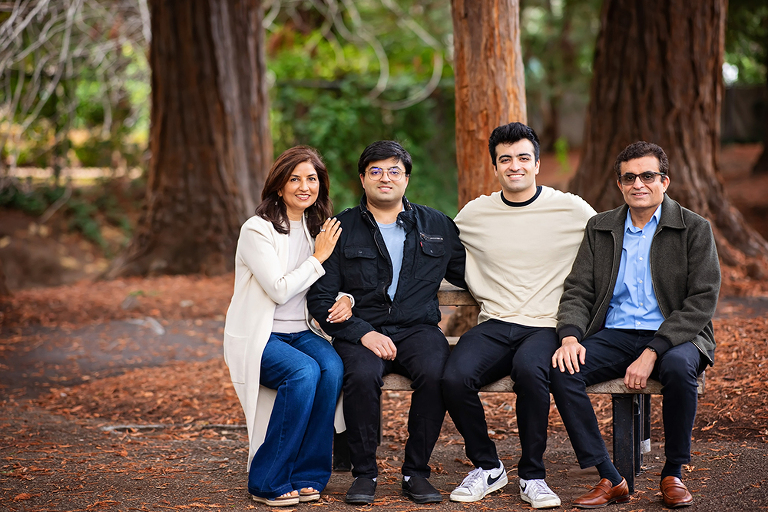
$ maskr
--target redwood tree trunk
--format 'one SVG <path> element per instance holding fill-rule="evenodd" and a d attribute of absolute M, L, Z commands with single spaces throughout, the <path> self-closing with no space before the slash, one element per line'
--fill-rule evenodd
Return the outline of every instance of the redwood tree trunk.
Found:
<path fill-rule="evenodd" d="M 6 296 L 10 295 L 10 292 L 8 288 L 7 289 L 6 278 L 3 269 L 2 260 L 0 260 L 0 297 L 2 296 Z"/>
<path fill-rule="evenodd" d="M 150 140 L 151 158 L 145 211 L 128 248 L 115 262 L 105 276 L 195 273 L 217 274 L 231 269 L 240 225 L 254 211 L 272 158 L 271 141 L 269 134 L 262 5 L 259 0 L 152 0 L 151 5 L 152 42 L 150 48 L 150 63 L 152 71 L 152 102 Z"/>
<path fill-rule="evenodd" d="M 585 128 L 585 141 L 580 166 L 570 185 L 571 191 L 580 195 L 600 212 L 623 204 L 612 167 L 616 156 L 628 144 L 638 140 L 646 140 L 662 146 L 670 158 L 670 196 L 712 222 L 721 258 L 728 265 L 744 264 L 745 256 L 764 258 L 768 253 L 768 245 L 757 232 L 746 224 L 741 215 L 729 202 L 718 176 L 717 165 L 720 142 L 720 112 L 723 93 L 722 70 L 726 0 L 691 1 L 687 0 L 605 0 L 601 17 L 601 29 L 596 46 L 590 102 Z"/>
<path fill-rule="evenodd" d="M 499 189 L 488 150 L 488 138 L 495 127 L 514 121 L 527 123 L 524 71 L 520 43 L 519 0 L 451 0 L 454 32 L 454 55 L 456 118 L 456 148 L 458 169 L 459 209 L 476 197 Z M 452 314 L 446 327 L 446 335 L 459 336 L 471 326 L 476 324 L 479 307 L 465 305 Z"/>
<path fill-rule="evenodd" d="M 763 109 L 764 116 L 763 127 L 763 148 L 761 153 L 754 165 L 751 171 L 755 174 L 761 174 L 768 173 L 768 106 L 764 106 Z M 766 74 L 766 89 L 768 92 L 768 71 Z M 768 54 L 768 42 L 766 42 L 766 51 Z M 768 68 L 768 56 L 766 59 L 766 65 Z M 768 23 L 768 18 L 766 18 L 766 23 Z"/>
<path fill-rule="evenodd" d="M 527 123 L 524 72 L 520 43 L 519 0 L 451 0 L 454 32 L 454 53 L 456 116 L 456 146 L 458 170 L 459 204 L 460 208 L 469 201 L 483 194 L 487 194 L 499 188 L 488 151 L 488 138 L 495 127 L 514 121 Z"/>

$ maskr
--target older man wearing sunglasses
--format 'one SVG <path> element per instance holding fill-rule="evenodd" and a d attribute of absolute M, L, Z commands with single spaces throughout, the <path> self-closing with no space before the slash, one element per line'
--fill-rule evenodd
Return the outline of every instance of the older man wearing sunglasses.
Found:
<path fill-rule="evenodd" d="M 720 284 L 720 268 L 713 234 L 708 221 L 677 203 L 665 194 L 669 184 L 669 160 L 661 147 L 642 141 L 629 145 L 616 159 L 617 184 L 627 204 L 595 216 L 588 223 L 583 240 L 560 301 L 557 331 L 562 344 L 552 357 L 551 390 L 582 468 L 597 466 L 602 480 L 590 491 L 572 502 L 578 508 L 596 508 L 628 499 L 628 488 L 611 463 L 585 386 L 616 378 L 623 378 L 626 387 L 643 390 L 649 378 L 658 379 L 662 385 L 666 461 L 661 471 L 661 491 L 664 504 L 670 508 L 689 506 L 693 499 L 682 481 L 682 466 L 690 461 L 692 431 L 697 405 L 697 377 L 713 360 L 715 344 L 711 319 L 715 311 Z"/>

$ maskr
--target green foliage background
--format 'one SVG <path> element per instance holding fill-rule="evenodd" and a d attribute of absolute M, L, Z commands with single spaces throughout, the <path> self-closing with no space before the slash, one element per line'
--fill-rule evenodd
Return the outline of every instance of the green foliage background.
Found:
<path fill-rule="evenodd" d="M 357 158 L 366 145 L 377 139 L 398 139 L 413 156 L 414 169 L 407 193 L 410 200 L 434 206 L 453 216 L 457 208 L 457 172 L 455 160 L 454 84 L 451 63 L 453 45 L 450 0 L 360 0 L 345 4 L 347 10 L 331 24 L 326 10 L 331 3 L 284 0 L 278 16 L 269 18 L 266 36 L 271 106 L 270 118 L 275 154 L 299 143 L 314 146 L 323 154 L 332 176 L 332 197 L 337 211 L 357 204 L 361 191 L 356 171 Z M 88 53 L 74 54 L 71 66 L 42 106 L 39 117 L 21 135 L 0 147 L 0 168 L 13 156 L 16 165 L 60 168 L 68 165 L 147 167 L 150 87 L 146 43 L 132 36 L 122 40 L 106 56 L 113 79 L 107 80 Z M 594 43 L 599 27 L 600 0 L 522 0 L 521 5 L 522 44 L 529 109 L 556 110 L 565 92 L 587 96 Z M 730 0 L 725 61 L 739 68 L 738 84 L 765 84 L 768 55 L 768 4 L 763 0 Z M 0 106 L 7 105 L 21 80 L 26 81 L 20 92 L 26 93 L 38 59 L 47 51 L 55 55 L 56 45 L 33 52 L 3 71 L 6 87 L 0 87 Z M 437 69 L 439 80 L 424 100 L 402 109 L 391 105 L 425 91 L 440 58 L 445 64 Z M 18 114 L 0 108 L 0 135 L 15 130 L 23 120 Z M 565 156 L 568 147 L 543 117 L 549 147 Z M 83 30 L 113 44 L 95 16 Z M 375 93 L 382 75 L 388 77 L 382 91 Z M 0 24 L 9 19 L 9 13 L 0 13 Z M 39 80 L 53 79 L 44 72 Z"/>

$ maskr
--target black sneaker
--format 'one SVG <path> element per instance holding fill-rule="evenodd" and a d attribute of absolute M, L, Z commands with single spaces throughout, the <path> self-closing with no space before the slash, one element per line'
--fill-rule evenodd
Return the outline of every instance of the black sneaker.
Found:
<path fill-rule="evenodd" d="M 348 490 L 345 496 L 345 502 L 349 504 L 370 504 L 374 502 L 374 498 L 377 482 L 371 478 L 357 477 Z"/>
<path fill-rule="evenodd" d="M 442 496 L 430 483 L 425 477 L 411 476 L 407 481 L 403 478 L 402 485 L 402 489 L 403 495 L 409 498 L 417 504 L 434 503 L 438 503 L 442 501 Z"/>

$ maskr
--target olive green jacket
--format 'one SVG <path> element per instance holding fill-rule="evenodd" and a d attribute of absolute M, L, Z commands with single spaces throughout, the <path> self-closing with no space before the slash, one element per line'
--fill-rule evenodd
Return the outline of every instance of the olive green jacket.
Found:
<path fill-rule="evenodd" d="M 720 285 L 720 267 L 713 234 L 708 221 L 665 195 L 662 205 L 661 216 L 650 249 L 650 269 L 653 287 L 664 320 L 650 344 L 660 355 L 671 347 L 692 341 L 712 365 L 715 346 L 712 319 L 716 307 Z M 625 222 L 628 208 L 626 204 L 613 210 L 598 214 L 588 221 L 583 240 L 571 271 L 565 282 L 564 292 L 559 303 L 557 330 L 559 337 L 574 336 L 580 340 L 595 333 L 603 328 L 617 278 L 622 252 Z"/>

